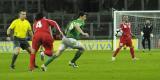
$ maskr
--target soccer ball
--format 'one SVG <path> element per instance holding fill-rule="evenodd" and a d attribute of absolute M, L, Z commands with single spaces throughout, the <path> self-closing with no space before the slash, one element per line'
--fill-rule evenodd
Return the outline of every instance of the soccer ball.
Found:
<path fill-rule="evenodd" d="M 122 36 L 123 33 L 122 30 L 118 29 L 116 31 L 116 35 L 114 35 L 118 37 Z"/>

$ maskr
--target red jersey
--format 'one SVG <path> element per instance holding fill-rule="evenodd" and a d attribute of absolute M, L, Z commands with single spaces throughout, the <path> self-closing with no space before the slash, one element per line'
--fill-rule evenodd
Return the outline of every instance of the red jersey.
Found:
<path fill-rule="evenodd" d="M 45 32 L 51 34 L 52 34 L 51 27 L 55 27 L 57 30 L 61 31 L 61 30 L 59 26 L 56 22 L 56 21 L 51 20 L 49 19 L 43 18 L 37 21 L 35 21 L 35 23 L 33 25 L 33 29 L 34 33 L 41 32 Z"/>
<path fill-rule="evenodd" d="M 120 27 L 123 32 L 123 35 L 121 36 L 127 37 L 131 37 L 131 33 L 132 35 L 131 30 L 131 24 L 129 23 L 122 23 L 121 22 Z"/>

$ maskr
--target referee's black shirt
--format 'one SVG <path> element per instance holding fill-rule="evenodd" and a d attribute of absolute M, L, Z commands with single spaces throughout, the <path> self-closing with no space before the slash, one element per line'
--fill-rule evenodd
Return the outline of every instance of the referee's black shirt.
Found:
<path fill-rule="evenodd" d="M 150 24 L 145 24 L 142 30 L 142 32 L 145 34 L 142 36 L 146 37 L 150 37 L 150 35 L 152 32 L 153 26 Z"/>

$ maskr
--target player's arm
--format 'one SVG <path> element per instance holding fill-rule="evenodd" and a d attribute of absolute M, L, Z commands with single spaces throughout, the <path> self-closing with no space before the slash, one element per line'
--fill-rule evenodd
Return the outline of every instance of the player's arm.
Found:
<path fill-rule="evenodd" d="M 136 35 L 133 34 L 131 30 L 131 28 L 130 29 L 130 34 L 132 38 L 136 38 Z M 131 26 L 131 24 L 129 25 Z"/>
<path fill-rule="evenodd" d="M 153 32 L 152 34 L 153 26 L 151 24 L 150 32 L 150 36 L 153 37 Z"/>
<path fill-rule="evenodd" d="M 33 37 L 33 34 L 32 29 L 30 24 L 29 22 L 29 26 L 28 30 L 29 36 Z"/>
<path fill-rule="evenodd" d="M 144 33 L 142 32 L 144 31 L 141 31 L 141 35 L 142 37 Z"/>
<path fill-rule="evenodd" d="M 141 36 L 145 35 L 144 34 L 144 28 L 145 27 L 141 28 Z M 144 24 L 144 26 L 145 26 L 145 25 Z"/>
<path fill-rule="evenodd" d="M 28 31 L 29 35 L 29 36 L 33 37 L 33 33 L 32 30 L 30 30 Z"/>
<path fill-rule="evenodd" d="M 7 30 L 7 36 L 11 36 L 11 31 L 15 28 L 16 24 L 16 21 L 13 21 Z"/>
<path fill-rule="evenodd" d="M 143 36 L 144 35 L 143 28 L 141 31 L 141 36 Z"/>
<path fill-rule="evenodd" d="M 56 23 L 58 22 L 48 19 L 46 19 L 51 26 L 56 28 L 60 33 L 63 37 L 65 37 L 64 34 L 60 28 L 60 26 Z"/>
<path fill-rule="evenodd" d="M 10 40 L 11 40 L 10 36 L 11 38 L 11 29 L 9 27 L 7 30 L 7 38 L 5 39 Z"/>
<path fill-rule="evenodd" d="M 86 35 L 84 36 L 89 37 L 88 33 L 86 33 L 79 27 L 81 26 L 77 26 L 76 24 L 75 29 L 83 35 Z"/>
<path fill-rule="evenodd" d="M 123 26 L 122 22 L 119 26 L 119 27 L 116 32 L 116 36 L 115 34 L 116 37 L 124 35 L 123 34 L 123 29 L 122 31 Z"/>
<path fill-rule="evenodd" d="M 8 37 L 11 36 L 11 29 L 9 27 L 7 30 L 7 35 Z"/>
<path fill-rule="evenodd" d="M 8 35 L 7 40 L 10 40 L 12 30 L 14 29 L 16 25 L 16 21 L 13 21 L 7 30 L 7 37 Z"/>

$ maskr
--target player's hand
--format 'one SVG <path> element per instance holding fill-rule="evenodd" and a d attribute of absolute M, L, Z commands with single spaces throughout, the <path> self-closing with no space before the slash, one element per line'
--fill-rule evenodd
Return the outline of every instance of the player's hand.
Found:
<path fill-rule="evenodd" d="M 89 34 L 87 33 L 82 34 L 87 37 L 89 37 Z"/>
<path fill-rule="evenodd" d="M 153 34 L 151 34 L 150 35 L 153 39 Z"/>
<path fill-rule="evenodd" d="M 9 37 L 7 37 L 6 40 L 10 41 L 12 39 Z"/>
<path fill-rule="evenodd" d="M 143 34 L 145 33 L 141 32 L 141 36 L 145 35 Z"/>

